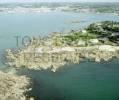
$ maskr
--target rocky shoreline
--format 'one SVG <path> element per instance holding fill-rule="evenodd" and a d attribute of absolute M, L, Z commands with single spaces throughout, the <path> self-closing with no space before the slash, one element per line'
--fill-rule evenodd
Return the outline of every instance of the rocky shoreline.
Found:
<path fill-rule="evenodd" d="M 52 50 L 42 51 L 43 48 L 41 47 L 39 48 L 35 48 L 35 50 L 30 52 L 25 49 L 26 50 L 23 50 L 17 54 L 13 54 L 11 50 L 8 50 L 7 52 L 8 54 L 7 59 L 12 62 L 9 62 L 7 63 L 8 65 L 17 67 L 18 68 L 22 67 L 26 67 L 30 69 L 40 70 L 43 69 L 51 69 L 51 71 L 55 72 L 57 69 L 66 64 L 71 63 L 81 63 L 79 62 L 83 59 L 89 59 L 93 60 L 97 62 L 100 62 L 102 60 L 107 61 L 113 58 L 114 57 L 119 58 L 119 48 L 118 46 L 104 45 L 95 45 L 97 46 L 80 47 L 64 47 L 52 48 Z M 40 51 L 37 50 L 41 49 L 40 50 Z"/>

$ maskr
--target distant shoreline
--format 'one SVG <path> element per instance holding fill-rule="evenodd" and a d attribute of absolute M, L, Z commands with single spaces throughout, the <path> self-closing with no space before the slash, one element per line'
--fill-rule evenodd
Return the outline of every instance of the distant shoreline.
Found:
<path fill-rule="evenodd" d="M 56 2 L 53 3 L 51 2 L 46 3 L 42 2 L 38 3 L 34 3 L 30 2 L 32 3 L 0 3 L 0 12 L 12 12 L 10 13 L 17 12 L 48 12 L 55 11 L 70 12 L 75 12 L 79 13 L 81 12 L 85 13 L 89 12 L 100 13 L 108 13 L 117 14 L 117 15 L 119 14 L 119 10 L 116 9 L 119 8 L 119 2 L 107 2 L 109 3 L 105 2 L 81 2 L 83 3 L 79 2 L 80 3 L 76 2 L 68 2 L 70 3 L 66 2 L 67 3 L 59 2 L 60 3 Z M 94 4 L 96 5 L 93 5 Z M 114 9 L 111 9 L 112 8 Z"/>

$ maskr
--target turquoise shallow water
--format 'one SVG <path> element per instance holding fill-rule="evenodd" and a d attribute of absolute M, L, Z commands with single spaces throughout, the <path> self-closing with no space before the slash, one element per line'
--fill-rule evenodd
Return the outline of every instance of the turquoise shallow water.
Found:
<path fill-rule="evenodd" d="M 31 96 L 35 96 L 36 100 L 119 100 L 119 60 L 112 60 L 114 61 L 97 64 L 98 63 L 90 62 L 87 61 L 82 63 L 78 65 L 65 66 L 65 68 L 59 70 L 58 72 L 54 73 L 47 71 L 34 71 L 32 70 L 30 71 L 23 69 L 19 72 L 23 74 L 27 75 L 32 78 L 34 83 L 33 85 L 33 89 L 32 93 L 30 93 Z M 16 46 L 16 40 L 14 36 L 20 36 L 21 38 L 27 35 L 30 36 L 42 36 L 46 35 L 51 32 L 58 31 L 68 31 L 72 29 L 79 29 L 85 27 L 91 23 L 106 20 L 112 20 L 119 21 L 119 16 L 108 14 L 104 14 L 84 13 L 86 14 L 81 13 L 51 12 L 49 13 L 0 13 L 0 68 L 4 69 L 5 65 L 3 64 L 2 63 L 3 59 L 2 57 L 5 49 L 10 48 L 15 48 Z M 70 21 L 74 21 L 77 20 L 81 21 L 81 23 L 73 24 L 69 23 Z M 20 42 L 21 44 L 21 39 Z"/>
<path fill-rule="evenodd" d="M 66 66 L 55 73 L 48 71 L 35 71 L 21 70 L 20 74 L 21 73 L 27 75 L 32 78 L 34 82 L 33 87 L 33 91 L 29 94 L 36 98 L 36 100 L 119 100 L 119 60 L 115 59 L 111 60 L 113 61 L 107 62 L 98 63 L 86 61 L 76 65 Z"/>

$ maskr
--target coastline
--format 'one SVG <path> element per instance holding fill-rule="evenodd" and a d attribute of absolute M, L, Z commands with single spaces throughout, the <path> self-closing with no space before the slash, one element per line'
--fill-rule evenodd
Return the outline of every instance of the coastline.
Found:
<path fill-rule="evenodd" d="M 119 6 L 118 8 L 119 3 L 102 3 L 98 4 L 94 3 L 87 3 L 83 4 L 79 3 L 61 3 L 56 3 L 28 3 L 18 4 L 20 3 L 0 4 L 1 35 L 0 36 L 1 41 L 0 42 L 1 46 L 0 63 L 0 100 L 56 100 L 76 100 L 80 99 L 84 100 L 88 98 L 89 99 L 96 99 L 113 100 L 118 98 L 119 78 L 118 79 L 119 73 L 118 74 L 119 68 L 119 21 L 119 16 Z M 45 37 L 39 37 L 35 35 L 49 35 Z M 47 34 L 53 31 L 58 31 L 51 33 L 53 34 Z M 19 43 L 14 44 L 15 40 Z M 18 35 L 18 42 L 16 35 Z M 104 20 L 110 20 L 108 21 L 103 21 Z M 98 22 L 101 20 L 102 22 Z"/>

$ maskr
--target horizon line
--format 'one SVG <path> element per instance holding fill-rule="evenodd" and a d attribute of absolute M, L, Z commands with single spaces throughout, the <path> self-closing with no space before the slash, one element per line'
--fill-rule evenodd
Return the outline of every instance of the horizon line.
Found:
<path fill-rule="evenodd" d="M 99 2 L 95 1 L 51 1 L 53 2 L 49 1 L 29 1 L 31 2 L 27 1 L 22 2 L 20 1 L 11 1 L 9 2 L 0 2 L 1 3 L 65 3 L 63 2 L 70 3 L 119 3 L 119 1 L 97 1 Z"/>

